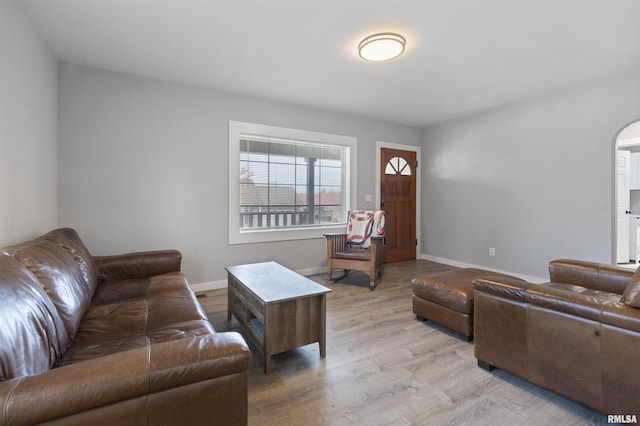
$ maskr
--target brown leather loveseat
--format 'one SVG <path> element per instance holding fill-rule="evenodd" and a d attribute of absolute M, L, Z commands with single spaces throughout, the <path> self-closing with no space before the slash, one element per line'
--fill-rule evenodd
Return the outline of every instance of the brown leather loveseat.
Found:
<path fill-rule="evenodd" d="M 65 228 L 52 231 L 36 239 L 0 250 L 0 425 L 63 424 L 157 425 L 194 424 L 247 424 L 247 373 L 251 355 L 243 338 L 238 333 L 215 333 L 180 270 L 181 256 L 178 251 L 171 250 L 92 258 L 74 229 Z"/>
<path fill-rule="evenodd" d="M 640 416 L 640 277 L 640 273 L 614 266 L 574 260 L 556 260 L 549 263 L 550 282 L 543 284 L 533 284 L 507 279 L 481 279 L 474 281 L 475 301 L 475 355 L 480 366 L 490 369 L 496 367 L 585 405 L 604 414 Z"/>

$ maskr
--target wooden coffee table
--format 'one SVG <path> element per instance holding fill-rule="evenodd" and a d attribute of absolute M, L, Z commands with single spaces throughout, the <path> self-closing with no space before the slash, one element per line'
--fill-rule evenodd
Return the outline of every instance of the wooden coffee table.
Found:
<path fill-rule="evenodd" d="M 253 342 L 263 354 L 265 375 L 270 373 L 270 356 L 318 341 L 321 359 L 326 356 L 326 294 L 331 290 L 296 273 L 275 262 L 265 262 L 227 267 L 228 275 L 228 320 L 234 315 Z"/>

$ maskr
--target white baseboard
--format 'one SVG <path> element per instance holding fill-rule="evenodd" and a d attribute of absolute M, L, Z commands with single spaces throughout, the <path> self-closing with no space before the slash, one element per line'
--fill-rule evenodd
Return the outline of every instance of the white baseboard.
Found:
<path fill-rule="evenodd" d="M 514 276 L 525 280 L 532 283 L 540 283 L 547 282 L 549 278 L 544 278 L 520 274 L 515 272 L 485 267 L 487 266 L 467 263 L 445 258 L 423 254 L 420 254 L 419 259 L 427 260 L 462 268 L 474 268 L 490 270 L 495 272 Z M 190 287 L 194 293 L 199 293 L 226 288 L 227 286 L 227 279 L 222 280 L 191 284 Z M 318 266 L 320 267 L 315 267 L 296 270 L 296 272 L 304 276 L 326 273 L 326 266 Z"/>
<path fill-rule="evenodd" d="M 483 265 L 478 265 L 462 262 L 457 261 L 450 259 L 434 256 L 423 254 L 421 254 L 419 258 L 422 259 L 445 264 L 461 268 L 473 268 L 489 270 L 499 273 L 514 276 L 518 278 L 523 279 L 531 283 L 539 284 L 542 283 L 550 281 L 548 278 L 544 278 L 520 274 L 515 272 L 502 270 L 488 267 Z"/>
<path fill-rule="evenodd" d="M 485 267 L 487 266 L 467 263 L 445 258 L 423 254 L 420 254 L 419 259 L 427 260 L 462 268 L 474 268 L 490 270 L 495 272 L 514 276 L 525 280 L 532 283 L 540 283 L 547 282 L 549 278 L 544 278 L 520 274 L 515 272 Z M 200 293 L 218 289 L 222 289 L 227 287 L 227 279 L 222 280 L 191 284 L 190 287 L 194 293 Z M 296 272 L 304 276 L 326 273 L 326 266 L 318 266 L 320 267 L 315 267 L 296 270 Z"/>
<path fill-rule="evenodd" d="M 219 289 L 227 288 L 228 283 L 226 279 L 223 280 L 215 281 L 191 284 L 188 284 L 194 293 L 200 293 L 209 291 Z M 297 270 L 296 272 L 304 276 L 313 275 L 327 272 L 326 266 L 322 267 L 316 267 Z"/>

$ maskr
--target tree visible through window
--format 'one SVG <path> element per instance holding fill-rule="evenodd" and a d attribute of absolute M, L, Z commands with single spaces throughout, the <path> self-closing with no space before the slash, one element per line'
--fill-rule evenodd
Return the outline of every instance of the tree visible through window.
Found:
<path fill-rule="evenodd" d="M 240 138 L 239 175 L 240 211 L 240 229 L 263 229 L 317 226 L 344 222 L 345 188 L 345 164 L 348 147 L 298 141 L 286 140 L 242 134 Z"/>

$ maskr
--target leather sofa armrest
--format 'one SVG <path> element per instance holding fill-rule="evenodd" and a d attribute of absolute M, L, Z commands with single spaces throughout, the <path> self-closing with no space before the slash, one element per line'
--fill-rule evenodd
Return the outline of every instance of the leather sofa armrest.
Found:
<path fill-rule="evenodd" d="M 155 344 L 53 369 L 41 374 L 0 382 L 0 424 L 34 424 L 61 419 L 79 412 L 119 403 L 150 394 L 215 378 L 248 371 L 251 355 L 245 342 L 237 332 L 225 332 Z"/>
<path fill-rule="evenodd" d="M 533 285 L 517 278 L 484 276 L 473 281 L 474 291 L 474 353 L 479 366 L 488 369 L 496 367 L 517 375 L 528 368 L 527 355 L 527 335 L 526 331 L 528 306 L 525 301 L 526 289 Z"/>
<path fill-rule="evenodd" d="M 602 315 L 602 323 L 615 327 L 640 333 L 640 309 L 630 307 L 621 302 L 611 302 L 603 304 Z"/>
<path fill-rule="evenodd" d="M 518 278 L 484 276 L 484 277 L 473 280 L 474 291 L 481 291 L 503 297 L 516 300 L 524 300 L 527 288 L 534 285 Z"/>
<path fill-rule="evenodd" d="M 96 270 L 98 281 L 106 281 L 130 279 L 139 279 L 171 272 L 180 271 L 182 256 L 180 252 L 176 250 L 162 250 L 158 251 L 153 251 L 139 252 L 109 256 L 94 256 L 93 259 Z"/>
<path fill-rule="evenodd" d="M 599 263 L 586 261 L 567 259 L 559 259 L 549 262 L 549 269 L 550 281 L 577 285 L 588 288 L 620 294 L 622 294 L 633 276 L 634 270 Z"/>

